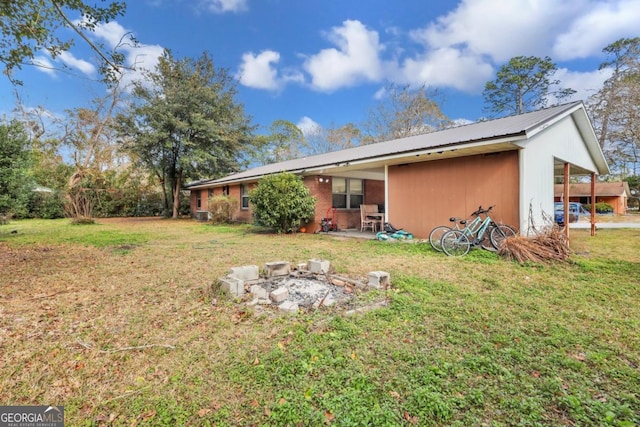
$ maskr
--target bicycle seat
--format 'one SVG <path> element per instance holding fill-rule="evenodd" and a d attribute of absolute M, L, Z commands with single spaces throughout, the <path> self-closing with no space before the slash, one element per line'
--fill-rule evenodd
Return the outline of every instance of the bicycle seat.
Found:
<path fill-rule="evenodd" d="M 449 221 L 451 222 L 455 222 L 461 218 L 455 217 L 450 217 Z"/>
<path fill-rule="evenodd" d="M 461 220 L 459 222 L 461 225 L 465 225 L 467 222 L 467 220 Z"/>

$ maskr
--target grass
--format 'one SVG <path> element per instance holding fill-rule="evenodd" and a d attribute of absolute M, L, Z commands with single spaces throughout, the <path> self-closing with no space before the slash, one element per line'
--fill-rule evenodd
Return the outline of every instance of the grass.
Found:
<path fill-rule="evenodd" d="M 70 226 L 68 221 L 16 221 L 0 227 L 0 365 L 0 402 L 17 405 L 64 404 L 68 425 L 152 425 L 283 426 L 540 425 L 631 426 L 640 424 L 640 284 L 640 230 L 599 230 L 594 238 L 581 230 L 571 230 L 573 254 L 568 263 L 545 265 L 507 263 L 491 252 L 473 251 L 463 259 L 448 258 L 424 245 L 336 239 L 322 235 L 267 235 L 249 226 L 215 227 L 190 221 L 107 219 L 93 225 Z M 314 258 L 329 259 L 337 272 L 357 278 L 380 268 L 391 273 L 390 306 L 348 318 L 333 309 L 288 316 L 258 311 L 212 293 L 211 285 L 231 267 L 285 259 L 295 264 Z M 375 299 L 375 294 L 361 294 L 363 303 Z"/>

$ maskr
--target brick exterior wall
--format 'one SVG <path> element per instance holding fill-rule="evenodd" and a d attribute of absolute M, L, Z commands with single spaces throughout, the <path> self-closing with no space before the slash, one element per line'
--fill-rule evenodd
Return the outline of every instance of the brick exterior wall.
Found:
<path fill-rule="evenodd" d="M 305 228 L 308 233 L 319 231 L 321 219 L 332 215 L 332 184 L 331 177 L 319 176 L 306 176 L 303 181 L 316 199 L 314 220 L 308 223 Z M 337 224 L 339 229 L 360 229 L 360 209 L 340 209 L 335 212 L 334 220 Z M 372 180 L 364 180 L 364 200 L 365 204 L 384 204 L 384 181 Z M 321 178 L 324 182 L 319 182 Z"/>
<path fill-rule="evenodd" d="M 332 186 L 331 177 L 319 176 L 305 176 L 302 181 L 316 199 L 314 216 L 308 223 L 303 225 L 307 233 L 319 232 L 321 219 L 332 214 Z M 358 229 L 360 225 L 360 209 L 341 209 L 336 211 L 334 219 L 338 225 L 338 229 Z M 384 204 L 384 181 L 370 180 L 364 180 L 365 204 Z M 208 188 L 198 190 L 191 190 L 190 199 L 190 209 L 192 217 L 195 217 L 197 210 L 208 210 Z M 247 209 L 238 209 L 232 218 L 236 221 L 248 223 L 252 222 L 251 208 Z M 240 184 L 229 185 L 229 195 L 241 203 L 241 193 Z M 217 187 L 212 190 L 214 196 L 223 194 L 222 187 Z M 201 209 L 196 208 L 197 193 L 201 195 Z M 249 191 L 255 187 L 256 183 L 248 184 Z"/>

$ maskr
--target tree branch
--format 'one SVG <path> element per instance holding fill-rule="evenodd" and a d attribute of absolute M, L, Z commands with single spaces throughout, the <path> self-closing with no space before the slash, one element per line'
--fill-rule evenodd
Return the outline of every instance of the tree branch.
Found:
<path fill-rule="evenodd" d="M 110 66 L 117 72 L 121 74 L 119 69 L 120 67 L 107 57 L 86 35 L 82 32 L 80 28 L 71 21 L 62 10 L 55 0 L 52 0 L 52 4 L 53 4 L 56 10 L 61 17 L 80 37 L 84 39 L 87 44 Z"/>

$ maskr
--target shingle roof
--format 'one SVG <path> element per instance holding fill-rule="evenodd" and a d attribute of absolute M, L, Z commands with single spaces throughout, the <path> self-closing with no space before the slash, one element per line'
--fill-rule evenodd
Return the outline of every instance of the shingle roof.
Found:
<path fill-rule="evenodd" d="M 525 138 L 559 117 L 563 117 L 579 109 L 584 109 L 581 101 L 577 101 L 528 113 L 493 120 L 483 121 L 430 133 L 376 143 L 308 157 L 271 164 L 254 168 L 218 179 L 203 180 L 187 184 L 186 188 L 235 182 L 280 172 L 299 172 L 314 168 L 327 167 L 332 167 L 350 162 L 361 161 L 405 153 L 409 155 L 413 152 L 430 149 L 457 147 L 476 142 L 507 138 Z"/>
<path fill-rule="evenodd" d="M 596 194 L 599 196 L 620 196 L 625 195 L 629 198 L 630 194 L 629 186 L 627 182 L 620 181 L 618 182 L 600 182 L 595 184 L 596 188 Z M 591 195 L 591 183 L 573 183 L 569 185 L 569 195 L 577 197 L 587 197 Z M 554 187 L 554 195 L 558 197 L 561 196 L 564 191 L 564 184 L 556 184 Z"/>

